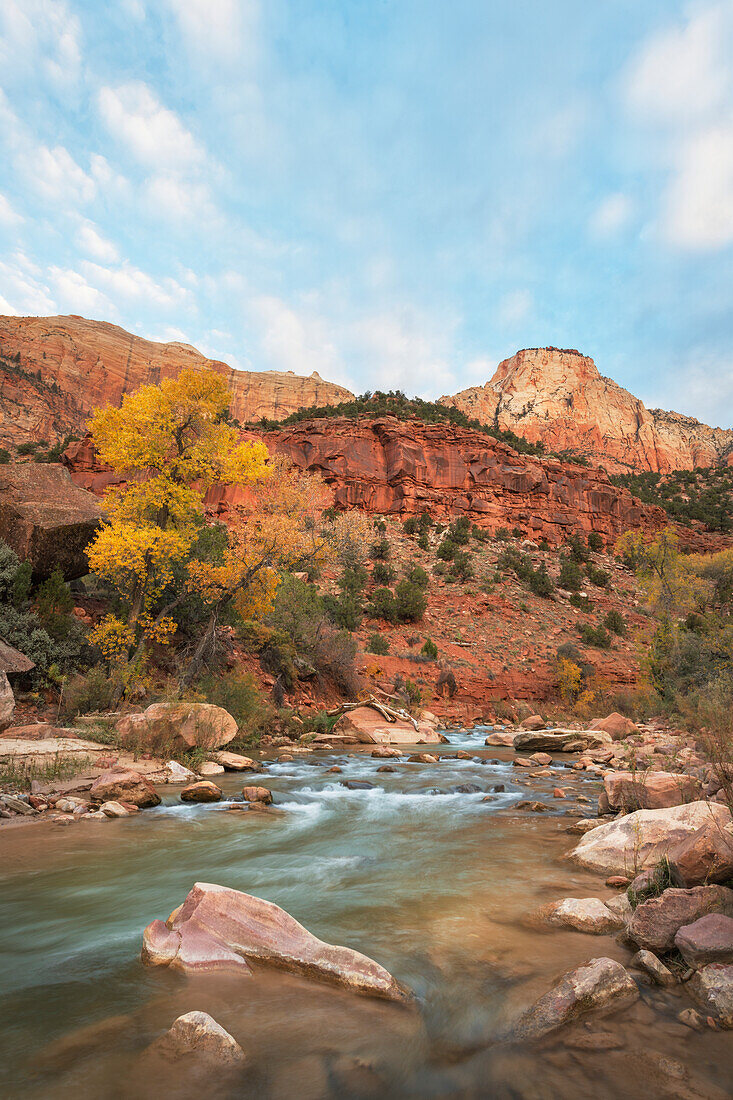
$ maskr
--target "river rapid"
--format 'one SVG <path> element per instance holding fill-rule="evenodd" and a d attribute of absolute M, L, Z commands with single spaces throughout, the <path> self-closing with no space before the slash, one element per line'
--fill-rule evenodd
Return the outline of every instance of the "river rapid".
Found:
<path fill-rule="evenodd" d="M 272 789 L 277 812 L 255 813 L 218 805 L 183 806 L 177 786 L 160 787 L 164 805 L 124 820 L 82 821 L 63 829 L 49 822 L 0 830 L 0 1096 L 36 1100 L 218 1097 L 313 1098 L 487 1097 L 550 1100 L 702 1097 L 717 1100 L 733 1095 L 733 1040 L 730 1033 L 695 1032 L 677 1022 L 676 1014 L 689 1003 L 682 992 L 642 986 L 640 1002 L 622 1014 L 580 1023 L 528 1047 L 497 1042 L 508 1021 L 573 966 L 605 954 L 628 964 L 629 954 L 614 939 L 534 927 L 530 916 L 541 904 L 565 896 L 610 898 L 604 883 L 561 858 L 578 840 L 563 831 L 569 822 L 594 810 L 574 796 L 597 797 L 598 782 L 568 768 L 537 779 L 510 765 L 511 751 L 484 747 L 485 729 L 451 734 L 436 765 L 374 759 L 364 752 L 307 753 L 288 763 L 267 763 L 262 774 L 220 776 L 225 796 L 237 796 L 249 781 Z M 166 918 L 197 880 L 225 885 L 278 903 L 321 939 L 356 948 L 381 963 L 417 995 L 414 1008 L 385 1003 L 268 969 L 249 979 L 219 973 L 192 977 L 140 964 L 141 931 L 153 918 Z M 197 1080 L 180 1066 L 152 1064 L 143 1052 L 181 1014 L 195 1009 L 208 1012 L 237 1039 L 247 1055 L 247 1067 L 233 1078 Z M 544 815 L 514 809 L 518 800 L 539 798 L 549 806 Z M 567 801 L 551 797 L 557 784 L 573 788 Z M 472 760 L 444 759 L 459 748 L 471 751 Z M 368 781 L 373 789 L 347 789 L 345 780 Z M 466 784 L 480 788 L 477 794 L 454 790 Z"/>

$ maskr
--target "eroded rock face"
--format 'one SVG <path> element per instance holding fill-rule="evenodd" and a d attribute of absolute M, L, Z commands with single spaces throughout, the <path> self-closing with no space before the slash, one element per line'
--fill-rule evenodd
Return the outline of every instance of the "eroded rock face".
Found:
<path fill-rule="evenodd" d="M 733 890 L 717 885 L 685 889 L 669 888 L 659 897 L 650 899 L 638 905 L 627 927 L 628 935 L 639 947 L 657 954 L 663 954 L 671 950 L 675 942 L 675 936 L 681 927 L 692 924 L 700 918 L 710 913 L 721 913 L 727 916 L 733 916 Z"/>
<path fill-rule="evenodd" d="M 570 858 L 582 866 L 604 874 L 634 875 L 645 868 L 656 864 L 678 842 L 694 833 L 705 824 L 716 823 L 722 827 L 731 822 L 730 814 L 726 807 L 719 804 L 698 801 L 691 804 L 656 810 L 640 810 L 598 827 L 586 834 L 570 854 Z"/>
<path fill-rule="evenodd" d="M 348 400 L 353 396 L 350 391 L 321 379 L 316 372 L 305 378 L 289 372 L 235 370 L 218 361 L 209 360 L 187 343 L 153 343 L 114 325 L 73 316 L 44 317 L 16 317 L 0 316 L 0 353 L 7 358 L 19 355 L 23 375 L 0 369 L 0 443 L 45 439 L 53 442 L 67 434 L 83 434 L 86 420 L 94 408 L 108 404 L 119 406 L 123 395 L 135 391 L 142 385 L 177 376 L 183 368 L 209 368 L 224 376 L 232 393 L 231 414 L 243 423 L 266 417 L 279 420 L 300 409 Z M 41 371 L 40 383 L 28 376 Z"/>
<path fill-rule="evenodd" d="M 548 450 L 560 451 L 569 449 L 594 460 L 613 472 L 635 469 L 661 471 L 709 466 L 725 460 L 733 448 L 733 431 L 709 427 L 691 418 L 675 413 L 647 409 L 639 399 L 600 373 L 592 359 L 575 350 L 550 348 L 523 349 L 500 364 L 489 382 L 440 399 L 443 404 L 453 406 L 486 424 L 497 422 L 502 429 L 508 429 L 533 442 L 543 442 Z"/>
<path fill-rule="evenodd" d="M 94 536 L 100 521 L 101 510 L 98 498 L 74 484 L 64 466 L 56 463 L 30 463 L 0 465 L 0 538 L 10 546 L 22 561 L 30 561 L 35 577 L 47 577 L 57 565 L 68 580 L 90 572 L 85 550 Z"/>
<path fill-rule="evenodd" d="M 162 751 L 167 749 L 200 747 L 208 749 L 216 749 L 228 743 L 236 736 L 238 729 L 236 720 L 223 708 L 205 703 L 155 703 L 139 714 L 126 715 L 118 721 L 116 728 L 123 743 L 131 747 Z"/>
<path fill-rule="evenodd" d="M 580 1017 L 588 1014 L 605 1015 L 628 1007 L 638 999 L 639 993 L 636 984 L 621 964 L 609 958 L 596 958 L 581 966 L 568 972 L 555 987 L 537 1001 L 522 1017 L 514 1029 L 512 1037 L 520 1039 L 532 1039 L 539 1038 Z"/>
<path fill-rule="evenodd" d="M 607 774 L 604 778 L 604 787 L 606 798 L 607 811 L 634 811 L 640 809 L 661 809 L 693 802 L 700 798 L 702 787 L 700 781 L 691 775 L 653 771 L 645 772 L 630 772 L 620 771 Z"/>
<path fill-rule="evenodd" d="M 161 800 L 155 789 L 148 779 L 139 772 L 122 768 L 118 768 L 102 773 L 93 783 L 90 792 L 90 796 L 93 801 L 102 803 L 113 802 L 131 803 L 139 807 L 147 807 L 159 805 Z"/>
<path fill-rule="evenodd" d="M 145 929 L 142 957 L 144 962 L 153 965 L 166 965 L 187 971 L 233 969 L 245 973 L 251 972 L 246 959 L 259 964 L 268 964 L 313 978 L 335 983 L 357 992 L 395 1001 L 405 1001 L 409 997 L 392 976 L 376 962 L 349 948 L 329 945 L 316 938 L 286 912 L 274 904 L 241 892 L 206 883 L 197 883 L 179 908 L 172 914 L 167 923 L 155 921 Z"/>

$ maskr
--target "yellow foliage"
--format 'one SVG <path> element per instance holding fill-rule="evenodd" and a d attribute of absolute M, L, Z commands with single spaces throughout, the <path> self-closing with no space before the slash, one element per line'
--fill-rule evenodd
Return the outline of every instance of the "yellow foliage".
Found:
<path fill-rule="evenodd" d="M 627 531 L 617 542 L 615 552 L 626 560 L 636 572 L 653 612 L 663 617 L 672 616 L 681 617 L 702 605 L 707 598 L 709 586 L 696 572 L 691 558 L 680 553 L 678 538 L 669 527 L 652 538 L 642 531 Z"/>
<path fill-rule="evenodd" d="M 581 692 L 582 680 L 582 671 L 575 663 L 562 657 L 558 660 L 557 669 L 557 685 L 560 696 L 565 702 L 575 702 Z"/>
<path fill-rule="evenodd" d="M 134 631 L 113 614 L 109 614 L 95 626 L 90 635 L 90 642 L 99 647 L 104 657 L 109 663 L 113 664 L 125 659 L 128 651 L 134 640 Z"/>

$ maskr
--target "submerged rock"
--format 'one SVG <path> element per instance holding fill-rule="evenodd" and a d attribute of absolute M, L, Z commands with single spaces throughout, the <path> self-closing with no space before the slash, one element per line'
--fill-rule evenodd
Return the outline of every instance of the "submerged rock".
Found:
<path fill-rule="evenodd" d="M 151 1046 L 156 1052 L 176 1059 L 194 1054 L 211 1056 L 220 1065 L 238 1065 L 244 1063 L 245 1055 L 242 1049 L 232 1036 L 207 1013 L 199 1011 L 191 1011 L 177 1018 L 169 1030 Z"/>
<path fill-rule="evenodd" d="M 587 963 L 566 973 L 559 983 L 526 1011 L 515 1026 L 511 1037 L 518 1039 L 535 1039 L 549 1033 L 579 1017 L 589 1014 L 604 1015 L 628 1007 L 638 999 L 639 993 L 636 984 L 621 964 L 610 958 L 593 958 Z"/>
<path fill-rule="evenodd" d="M 188 971 L 233 969 L 249 975 L 250 969 L 246 960 L 274 966 L 313 978 L 336 983 L 356 992 L 396 1001 L 407 1001 L 409 996 L 388 971 L 374 961 L 350 948 L 330 945 L 316 938 L 285 911 L 272 903 L 238 891 L 211 884 L 197 883 L 179 908 L 173 912 L 166 923 L 156 919 L 144 930 L 142 960 L 149 965 L 164 965 Z"/>
<path fill-rule="evenodd" d="M 159 805 L 161 800 L 152 784 L 145 776 L 135 770 L 122 768 L 115 768 L 103 773 L 93 783 L 90 792 L 91 800 L 98 802 L 129 802 L 139 807 L 147 807 Z"/>
<path fill-rule="evenodd" d="M 642 949 L 635 954 L 631 961 L 631 966 L 641 970 L 649 976 L 658 986 L 671 986 L 676 984 L 676 980 L 671 972 L 659 959 L 655 954 L 647 950 Z"/>
<path fill-rule="evenodd" d="M 733 1028 L 733 964 L 712 963 L 705 966 L 695 974 L 688 984 L 689 991 L 702 1007 L 723 1027 L 728 1029 Z"/>
<path fill-rule="evenodd" d="M 594 829 L 584 836 L 570 855 L 571 859 L 582 866 L 606 874 L 634 874 L 646 867 L 656 863 L 665 856 L 674 844 L 695 832 L 703 825 L 712 822 L 722 827 L 732 819 L 727 808 L 719 804 L 698 801 L 687 805 L 655 810 L 639 810 Z"/>

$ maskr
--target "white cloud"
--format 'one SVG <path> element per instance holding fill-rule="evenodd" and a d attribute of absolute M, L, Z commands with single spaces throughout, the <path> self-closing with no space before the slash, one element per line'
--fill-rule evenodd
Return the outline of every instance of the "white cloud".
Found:
<path fill-rule="evenodd" d="M 3 311 L 15 315 L 50 315 L 56 313 L 57 307 L 48 285 L 41 280 L 34 265 L 21 254 L 17 253 L 6 261 L 0 261 L 0 295 L 3 301 Z"/>
<path fill-rule="evenodd" d="M 43 145 L 39 145 L 20 152 L 17 159 L 18 166 L 32 186 L 47 200 L 55 203 L 76 205 L 92 201 L 96 192 L 96 182 L 77 163 L 65 147 L 60 145 L 53 148 Z"/>
<path fill-rule="evenodd" d="M 108 267 L 88 261 L 83 261 L 80 265 L 82 273 L 91 286 L 101 289 L 114 301 L 121 298 L 127 301 L 141 301 L 163 308 L 171 308 L 186 302 L 189 297 L 189 291 L 170 277 L 157 282 L 148 274 L 126 262 L 116 267 Z"/>
<path fill-rule="evenodd" d="M 610 237 L 616 234 L 627 225 L 633 212 L 633 204 L 630 197 L 621 192 L 616 192 L 605 197 L 599 204 L 593 213 L 590 220 L 590 228 L 593 235 L 599 237 Z"/>
<path fill-rule="evenodd" d="M 58 299 L 67 311 L 97 318 L 116 316 L 117 312 L 109 299 L 95 287 L 89 284 L 79 272 L 52 266 L 49 270 L 49 275 Z"/>
<path fill-rule="evenodd" d="M 670 245 L 691 250 L 713 250 L 733 243 L 733 71 L 730 60 L 733 55 L 733 0 L 727 0 L 695 9 L 686 22 L 658 33 L 646 44 L 626 74 L 626 101 L 635 119 L 651 128 L 663 166 L 667 171 L 667 181 L 660 202 L 658 232 Z"/>
<path fill-rule="evenodd" d="M 22 216 L 18 214 L 4 195 L 0 194 L 0 224 L 8 227 L 12 227 L 20 224 L 23 220 Z"/>
<path fill-rule="evenodd" d="M 100 234 L 92 222 L 85 221 L 80 226 L 77 236 L 77 244 L 83 251 L 104 263 L 112 263 L 117 261 L 119 257 L 116 246 Z"/>
<path fill-rule="evenodd" d="M 501 299 L 498 306 L 497 317 L 500 324 L 510 326 L 517 325 L 527 317 L 533 306 L 533 297 L 530 291 L 523 289 L 507 292 Z"/>
<path fill-rule="evenodd" d="M 317 371 L 321 376 L 330 380 L 343 371 L 340 357 L 332 338 L 332 329 L 322 318 L 312 313 L 298 312 L 277 297 L 263 295 L 255 298 L 251 303 L 251 311 L 260 335 L 261 346 L 269 365 L 275 369 L 289 371 L 303 375 Z"/>
<path fill-rule="evenodd" d="M 147 182 L 145 189 L 148 201 L 156 213 L 172 221 L 197 221 L 210 220 L 216 213 L 209 187 L 204 183 L 175 176 L 165 175 L 157 175 Z"/>
<path fill-rule="evenodd" d="M 176 113 L 163 106 L 150 88 L 142 82 L 132 82 L 115 87 L 105 86 L 98 92 L 98 105 L 101 116 L 110 133 L 125 144 L 139 161 L 146 165 L 172 171 L 198 164 L 204 160 L 204 153 L 192 134 L 184 125 Z"/>
<path fill-rule="evenodd" d="M 191 50 L 198 55 L 221 61 L 239 59 L 252 54 L 255 42 L 259 12 L 259 0 L 167 0 L 168 6 L 174 15 Z"/>
<path fill-rule="evenodd" d="M 56 85 L 74 84 L 79 76 L 81 65 L 81 27 L 79 19 L 62 0 L 3 0 L 0 10 L 0 67 L 5 74 L 20 70 L 26 74 L 31 69 L 37 77 L 39 72 L 44 73 Z"/>

